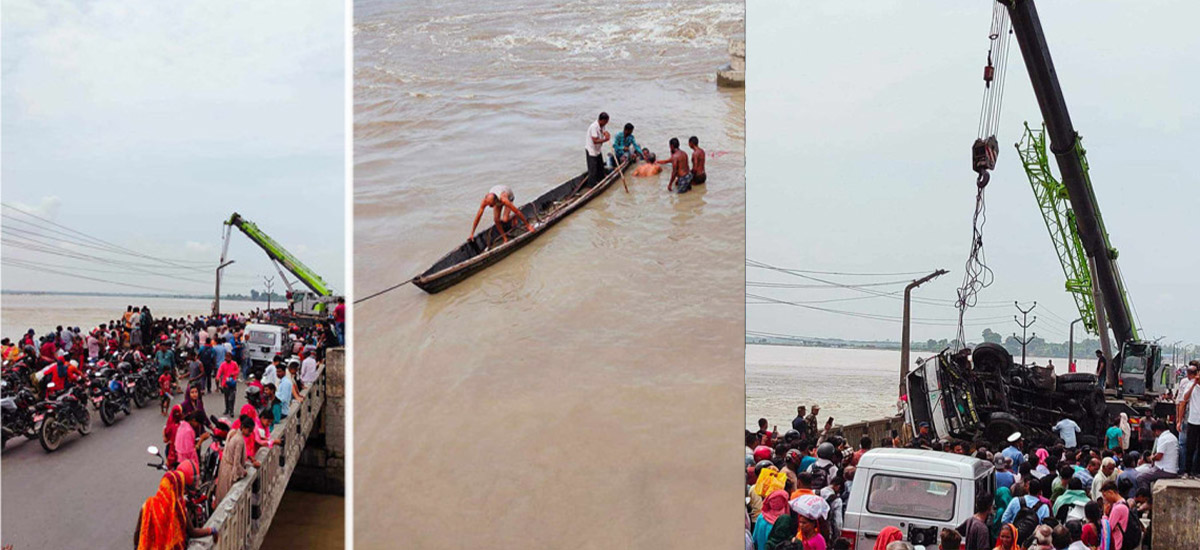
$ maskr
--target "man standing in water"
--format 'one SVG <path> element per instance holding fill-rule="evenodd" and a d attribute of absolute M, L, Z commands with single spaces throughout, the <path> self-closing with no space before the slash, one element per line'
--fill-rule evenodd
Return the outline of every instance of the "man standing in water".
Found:
<path fill-rule="evenodd" d="M 535 229 L 517 207 L 513 203 L 515 197 L 510 187 L 501 183 L 492 187 L 482 201 L 468 237 L 469 242 L 474 236 L 475 232 L 485 210 L 490 206 L 493 210 L 493 224 L 502 237 L 504 242 L 508 242 L 507 231 L 514 216 L 520 219 L 526 226 L 531 234 Z"/>
<path fill-rule="evenodd" d="M 611 139 L 610 134 L 604 129 L 609 119 L 607 112 L 601 112 L 597 120 L 589 126 L 585 143 L 585 149 L 587 160 L 588 179 L 593 186 L 604 178 L 604 166 L 601 149 L 602 145 Z"/>
<path fill-rule="evenodd" d="M 642 148 L 642 157 L 645 161 L 645 163 L 637 167 L 632 175 L 635 177 L 647 177 L 659 174 L 661 172 L 661 168 L 657 163 L 656 155 L 647 148 Z"/>
<path fill-rule="evenodd" d="M 686 192 L 691 189 L 692 179 L 692 175 L 689 169 L 687 155 L 679 147 L 679 142 L 677 138 L 670 138 L 669 143 L 671 155 L 669 159 L 665 160 L 657 161 L 658 164 L 672 164 L 671 176 L 666 190 L 680 193 Z"/>
<path fill-rule="evenodd" d="M 692 136 L 687 140 L 692 151 L 691 159 L 692 161 L 692 185 L 704 184 L 706 182 L 705 159 L 705 151 L 699 147 L 698 137 Z"/>

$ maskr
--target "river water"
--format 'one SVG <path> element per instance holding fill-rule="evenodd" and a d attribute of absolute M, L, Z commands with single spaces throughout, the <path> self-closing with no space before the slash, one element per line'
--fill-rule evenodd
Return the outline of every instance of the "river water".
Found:
<path fill-rule="evenodd" d="M 789 430 L 798 405 L 805 405 L 810 411 L 813 404 L 820 405 L 820 424 L 833 415 L 836 424 L 845 424 L 895 415 L 898 395 L 900 352 L 896 350 L 880 350 L 763 345 L 747 345 L 745 358 L 746 380 L 746 426 L 753 431 L 757 429 L 757 419 L 764 418 L 784 431 Z M 1052 361 L 1059 374 L 1067 372 L 1068 358 L 1028 357 L 1027 362 L 1045 365 Z M 1079 372 L 1094 372 L 1095 362 L 1093 357 L 1076 356 Z M 916 359 L 935 356 L 933 352 L 910 352 L 910 361 L 914 368 Z"/>
<path fill-rule="evenodd" d="M 0 334 L 15 340 L 31 327 L 39 336 L 52 331 L 58 326 L 79 326 L 84 333 L 100 324 L 119 319 L 129 305 L 149 307 L 154 318 L 178 318 L 187 316 L 206 315 L 211 312 L 211 299 L 106 296 L 4 294 L 0 298 L 2 317 L 0 324 Z M 222 312 L 246 312 L 259 308 L 266 309 L 267 303 L 233 300 L 222 300 Z"/>
<path fill-rule="evenodd" d="M 737 546 L 741 537 L 738 418 L 743 409 L 744 273 L 744 92 L 716 88 L 715 69 L 728 61 L 727 41 L 744 27 L 741 2 L 633 2 L 569 4 L 543 0 L 481 3 L 447 2 L 355 3 L 355 293 L 361 297 L 416 275 L 466 238 L 480 200 L 494 183 L 509 184 L 520 203 L 584 171 L 584 131 L 601 109 L 611 113 L 613 131 L 631 120 L 640 143 L 664 154 L 668 138 L 696 135 L 708 152 L 709 183 L 681 196 L 665 193 L 667 178 L 629 179 L 629 194 L 617 185 L 513 255 L 439 295 L 428 295 L 409 285 L 354 307 L 355 539 L 360 548 L 394 547 L 398 540 L 413 548 L 685 548 Z"/>

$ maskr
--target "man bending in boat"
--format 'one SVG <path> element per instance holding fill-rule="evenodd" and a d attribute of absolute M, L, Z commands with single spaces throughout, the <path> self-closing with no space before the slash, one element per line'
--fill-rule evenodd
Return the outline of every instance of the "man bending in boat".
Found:
<path fill-rule="evenodd" d="M 657 164 L 672 164 L 671 177 L 666 190 L 681 193 L 687 192 L 691 187 L 693 177 L 688 165 L 688 159 L 687 154 L 682 151 L 679 146 L 679 142 L 677 138 L 670 138 L 669 143 L 671 154 L 670 159 L 657 161 Z"/>
<path fill-rule="evenodd" d="M 633 176 L 638 177 L 647 177 L 659 174 L 662 170 L 656 161 L 656 155 L 651 152 L 648 148 L 642 148 L 642 157 L 646 162 L 635 169 Z"/>
<path fill-rule="evenodd" d="M 706 182 L 705 161 L 705 151 L 699 147 L 698 137 L 692 136 L 688 140 L 689 146 L 693 151 L 691 156 L 692 164 L 692 168 L 691 172 L 693 185 L 703 184 Z"/>
<path fill-rule="evenodd" d="M 527 230 L 532 234 L 536 228 L 527 220 L 518 207 L 514 205 L 514 194 L 509 186 L 501 184 L 492 187 L 482 201 L 469 234 L 468 241 L 474 237 L 475 232 L 485 210 L 490 206 L 493 210 L 493 224 L 502 237 L 505 243 L 509 240 L 507 234 L 513 223 L 514 216 L 526 225 Z"/>
<path fill-rule="evenodd" d="M 632 155 L 635 158 L 639 158 L 641 150 L 633 136 L 634 125 L 630 123 L 626 123 L 622 132 L 617 134 L 613 140 L 613 147 L 617 164 L 621 163 L 625 157 Z"/>

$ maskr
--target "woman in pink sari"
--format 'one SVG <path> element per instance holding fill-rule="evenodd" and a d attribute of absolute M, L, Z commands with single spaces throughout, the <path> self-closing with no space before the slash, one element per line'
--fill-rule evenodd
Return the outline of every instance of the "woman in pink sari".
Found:
<path fill-rule="evenodd" d="M 166 424 L 163 431 L 163 440 L 166 447 L 166 464 L 169 469 L 174 469 L 179 463 L 176 452 L 174 442 L 178 427 L 183 418 L 182 406 L 177 404 L 170 410 Z"/>
<path fill-rule="evenodd" d="M 254 458 L 258 450 L 262 446 L 271 447 L 277 442 L 267 437 L 268 432 L 262 424 L 254 407 L 248 403 L 243 405 L 241 412 L 241 416 L 252 418 L 254 424 L 251 435 L 245 438 L 245 445 L 247 457 Z M 241 422 L 240 418 L 233 423 L 232 430 L 239 430 Z"/>

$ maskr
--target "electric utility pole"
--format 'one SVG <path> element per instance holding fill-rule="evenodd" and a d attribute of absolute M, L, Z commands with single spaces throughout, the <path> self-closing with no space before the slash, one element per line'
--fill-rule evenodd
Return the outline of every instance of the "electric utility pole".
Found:
<path fill-rule="evenodd" d="M 271 307 L 271 299 L 273 291 L 273 282 L 274 276 L 268 277 L 263 277 L 267 293 L 268 301 L 268 306 L 267 310 L 270 311 Z"/>
<path fill-rule="evenodd" d="M 1036 331 L 1027 337 L 1027 329 L 1036 322 L 1036 316 L 1029 320 L 1029 313 L 1035 309 L 1037 305 L 1036 300 L 1029 309 L 1022 309 L 1018 302 L 1014 301 L 1014 305 L 1022 315 L 1019 319 L 1015 314 L 1013 319 L 1022 329 L 1022 337 L 1018 340 L 1022 348 L 1022 359 L 1021 363 L 1024 367 L 1026 363 L 1026 345 L 1036 338 Z M 1014 331 L 1013 337 L 1016 339 L 1016 335 Z"/>

